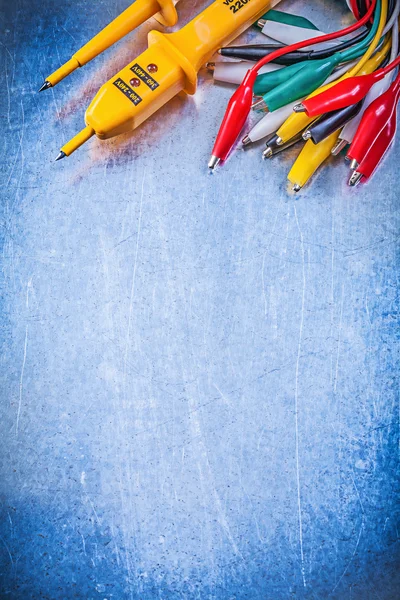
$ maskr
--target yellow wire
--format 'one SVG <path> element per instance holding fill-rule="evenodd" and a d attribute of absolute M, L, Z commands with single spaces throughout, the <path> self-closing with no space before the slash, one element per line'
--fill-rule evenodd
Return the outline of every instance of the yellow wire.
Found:
<path fill-rule="evenodd" d="M 296 191 L 304 186 L 314 173 L 329 156 L 339 136 L 339 130 L 315 146 L 310 139 L 303 148 L 292 167 L 288 175 L 288 180 L 294 184 Z M 388 8 L 388 0 L 382 0 L 380 20 L 376 34 L 366 52 L 357 64 L 341 78 L 343 80 L 356 75 L 367 65 L 376 49 L 382 36 L 383 30 L 386 24 Z M 374 64 L 374 60 L 370 61 Z"/>
<path fill-rule="evenodd" d="M 361 59 L 349 72 L 345 74 L 344 78 L 348 78 L 356 75 L 368 61 L 373 54 L 376 48 L 377 48 L 387 21 L 388 7 L 388 0 L 382 0 L 380 19 L 378 26 L 377 31 L 374 38 L 368 48 L 366 52 Z"/>
<path fill-rule="evenodd" d="M 321 87 L 310 94 L 307 98 L 311 98 L 328 89 L 333 87 L 338 83 L 350 77 L 359 74 L 365 74 L 373 72 L 382 61 L 390 49 L 391 43 L 391 38 L 389 35 L 383 47 L 371 58 L 373 54 L 378 46 L 386 22 L 388 7 L 388 0 L 382 0 L 380 20 L 376 34 L 368 49 L 361 59 L 355 66 L 336 81 L 332 82 Z M 315 117 L 309 117 L 304 113 L 292 113 L 275 134 L 281 138 L 283 144 L 288 141 L 312 122 Z"/>
<path fill-rule="evenodd" d="M 304 129 L 314 121 L 315 117 L 308 117 L 306 113 L 295 113 L 293 112 L 280 127 L 276 133 L 276 135 L 280 137 L 283 143 L 288 141 Z M 359 73 L 364 75 L 371 73 L 380 65 L 390 50 L 391 44 L 391 39 L 388 35 L 388 39 L 384 45 L 362 68 Z M 320 87 L 307 97 L 310 98 L 334 86 L 338 82 L 346 78 L 347 72 L 338 80 Z"/>

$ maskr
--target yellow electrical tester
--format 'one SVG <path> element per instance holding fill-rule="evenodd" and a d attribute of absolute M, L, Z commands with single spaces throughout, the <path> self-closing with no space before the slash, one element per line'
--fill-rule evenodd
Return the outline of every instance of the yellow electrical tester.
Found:
<path fill-rule="evenodd" d="M 217 49 L 229 43 L 270 8 L 280 0 L 215 0 L 212 4 L 180 30 L 170 34 L 165 34 L 155 31 L 150 32 L 148 37 L 149 48 L 100 88 L 85 114 L 86 128 L 76 136 L 62 148 L 57 160 L 69 155 L 94 134 L 101 139 L 107 139 L 136 128 L 162 106 L 182 90 L 189 94 L 194 94 L 196 90 L 198 69 L 208 61 Z"/>

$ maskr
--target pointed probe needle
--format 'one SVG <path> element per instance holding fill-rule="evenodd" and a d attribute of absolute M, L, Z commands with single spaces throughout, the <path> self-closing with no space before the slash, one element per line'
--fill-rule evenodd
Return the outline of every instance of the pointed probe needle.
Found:
<path fill-rule="evenodd" d="M 38 91 L 41 92 L 52 87 L 52 85 L 49 81 L 45 80 L 43 84 Z"/>
<path fill-rule="evenodd" d="M 91 138 L 95 133 L 94 128 L 87 126 L 62 147 L 60 151 L 55 160 L 56 161 L 60 160 L 70 155 L 83 144 Z"/>

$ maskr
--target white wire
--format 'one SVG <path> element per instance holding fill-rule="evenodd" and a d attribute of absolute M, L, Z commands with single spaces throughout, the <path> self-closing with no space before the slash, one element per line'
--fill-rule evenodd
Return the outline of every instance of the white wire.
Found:
<path fill-rule="evenodd" d="M 382 35 L 386 35 L 388 32 L 394 25 L 397 20 L 400 13 L 400 2 L 397 2 L 393 12 L 383 31 Z"/>
<path fill-rule="evenodd" d="M 394 10 L 392 14 L 383 31 L 382 36 L 386 35 L 391 28 L 394 27 L 395 20 L 396 22 L 400 13 L 400 2 L 397 2 Z M 347 5 L 350 11 L 353 13 L 350 3 L 350 0 L 346 0 Z"/>
<path fill-rule="evenodd" d="M 392 39 L 391 41 L 392 45 L 391 49 L 390 62 L 394 61 L 398 54 L 399 50 L 399 30 L 397 22 L 396 22 L 392 29 Z"/>
<path fill-rule="evenodd" d="M 293 105 L 303 99 L 298 99 L 295 103 L 291 103 L 275 111 L 264 116 L 261 120 L 257 122 L 249 132 L 248 136 L 253 143 L 277 130 L 283 123 L 293 112 Z M 324 83 L 325 85 L 339 78 L 355 65 L 358 61 L 354 61 L 335 71 Z"/>

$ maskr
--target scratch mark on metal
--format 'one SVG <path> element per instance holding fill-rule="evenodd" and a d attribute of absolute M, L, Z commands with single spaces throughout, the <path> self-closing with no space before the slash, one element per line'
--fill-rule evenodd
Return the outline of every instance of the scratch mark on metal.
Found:
<path fill-rule="evenodd" d="M 28 330 L 28 325 L 26 325 L 24 347 L 23 360 L 20 377 L 19 390 L 19 398 L 17 414 L 16 421 L 16 437 L 18 437 L 20 416 L 22 403 L 23 383 L 23 379 L 25 367 L 27 350 Z"/>
<path fill-rule="evenodd" d="M 302 259 L 302 278 L 303 282 L 302 289 L 301 314 L 299 332 L 299 338 L 296 364 L 295 387 L 295 423 L 296 467 L 297 493 L 299 532 L 299 537 L 301 561 L 301 569 L 304 587 L 306 587 L 305 571 L 304 566 L 303 533 L 302 520 L 301 490 L 300 481 L 299 454 L 299 439 L 298 416 L 298 393 L 299 371 L 301 352 L 301 348 L 303 333 L 304 319 L 305 297 L 306 282 L 305 271 L 305 256 L 303 239 L 303 235 L 299 225 L 296 205 L 294 205 L 294 210 L 297 227 L 300 235 Z"/>
<path fill-rule="evenodd" d="M 144 191 L 144 187 L 145 177 L 146 172 L 144 169 L 141 190 L 139 213 L 137 236 L 136 242 L 135 255 L 132 279 L 130 296 L 130 300 L 128 322 L 125 345 L 124 368 L 124 392 L 125 390 L 126 378 L 126 374 L 128 355 L 128 348 L 130 336 L 131 328 L 132 315 L 133 303 L 135 292 L 136 279 L 137 263 L 139 246 L 140 236 L 142 217 L 142 211 Z"/>
<path fill-rule="evenodd" d="M 364 528 L 364 523 L 362 523 L 360 529 L 356 545 L 352 555 L 338 581 L 332 591 L 333 594 L 337 588 L 345 575 L 351 563 L 352 562 L 357 551 L 361 536 L 362 532 Z"/>
<path fill-rule="evenodd" d="M 334 387 L 334 392 L 336 392 L 337 388 L 338 372 L 340 353 L 341 342 L 342 324 L 343 313 L 344 295 L 344 286 L 342 283 L 341 305 L 340 310 L 339 329 L 337 349 L 336 364 L 335 368 Z"/>

